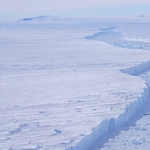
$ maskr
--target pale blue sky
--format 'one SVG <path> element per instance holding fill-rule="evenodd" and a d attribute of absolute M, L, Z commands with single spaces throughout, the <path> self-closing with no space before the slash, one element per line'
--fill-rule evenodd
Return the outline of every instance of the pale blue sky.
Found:
<path fill-rule="evenodd" d="M 143 4 L 141 5 L 137 5 L 121 6 L 105 6 L 101 7 L 101 6 L 98 7 L 78 9 L 69 10 L 55 11 L 51 12 L 55 15 L 64 16 L 97 16 L 95 17 L 102 16 L 107 16 L 105 17 L 114 16 L 132 16 L 139 15 L 143 14 L 150 15 L 150 3 L 149 5 Z"/>
<path fill-rule="evenodd" d="M 68 16 L 131 16 L 141 14 L 150 14 L 150 0 L 0 0 L 0 17 L 3 18 L 10 16 L 11 18 L 16 17 L 20 18 L 25 17 L 31 17 L 41 15 L 47 15 Z"/>

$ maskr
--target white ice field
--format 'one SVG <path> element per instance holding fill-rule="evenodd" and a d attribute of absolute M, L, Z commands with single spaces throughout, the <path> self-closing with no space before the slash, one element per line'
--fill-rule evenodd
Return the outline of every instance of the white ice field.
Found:
<path fill-rule="evenodd" d="M 149 92 L 144 80 L 138 76 L 133 76 L 150 69 L 150 50 L 149 52 L 150 37 L 149 33 L 150 29 L 149 18 L 123 19 L 124 20 L 114 19 L 62 19 L 58 18 L 50 20 L 40 20 L 23 21 L 11 23 L 1 23 L 0 26 L 0 150 L 71 150 L 86 150 L 102 135 L 113 129 L 117 128 L 127 122 L 149 98 Z"/>

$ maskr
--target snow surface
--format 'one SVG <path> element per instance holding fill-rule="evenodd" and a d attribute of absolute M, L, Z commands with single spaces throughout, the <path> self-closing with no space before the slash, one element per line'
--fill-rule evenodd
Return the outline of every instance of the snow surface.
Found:
<path fill-rule="evenodd" d="M 115 47 L 104 42 L 88 40 L 83 37 L 99 32 L 99 28 L 111 28 L 117 25 L 98 22 L 87 24 L 82 23 L 76 24 L 16 24 L 2 24 L 0 30 L 0 78 L 1 82 L 0 87 L 0 94 L 1 98 L 0 103 L 0 149 L 12 149 L 16 150 L 25 149 L 44 149 L 42 150 L 75 149 L 82 150 L 86 149 L 103 134 L 109 130 L 114 129 L 127 122 L 144 103 L 149 95 L 149 92 L 144 80 L 137 76 L 130 76 L 128 70 L 138 70 L 134 68 L 139 68 L 139 72 L 146 71 L 139 65 L 145 66 L 149 60 L 150 52 L 141 50 Z M 145 68 L 150 69 L 149 66 Z M 138 72 L 133 71 L 134 74 Z"/>

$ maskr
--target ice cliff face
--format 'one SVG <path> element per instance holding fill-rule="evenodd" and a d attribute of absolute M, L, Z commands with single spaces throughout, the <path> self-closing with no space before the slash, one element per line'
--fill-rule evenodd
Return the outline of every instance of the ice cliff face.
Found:
<path fill-rule="evenodd" d="M 126 73 L 130 75 L 135 75 L 136 76 L 143 73 L 144 72 L 148 71 L 149 69 L 150 71 L 150 61 L 146 62 L 132 68 L 129 68 L 121 70 L 123 73 Z"/>
<path fill-rule="evenodd" d="M 129 36 L 123 32 L 119 30 L 118 29 L 116 26 L 112 26 L 112 27 L 105 28 L 101 28 L 99 29 L 100 31 L 92 35 L 86 36 L 85 39 L 90 39 L 98 41 L 106 42 L 107 43 L 114 46 L 114 47 L 118 47 L 131 49 L 135 49 L 150 50 L 150 39 L 148 38 L 138 37 L 134 36 L 136 37 Z"/>
<path fill-rule="evenodd" d="M 78 150 L 80 149 L 85 150 L 89 148 L 91 144 L 95 142 L 98 138 L 104 134 L 105 134 L 109 131 L 117 128 L 128 122 L 130 118 L 134 116 L 137 112 L 144 104 L 145 102 L 149 101 L 150 95 L 150 89 L 148 88 L 144 88 L 142 94 L 141 92 L 141 97 L 140 97 L 136 100 L 125 107 L 124 113 L 120 114 L 117 118 L 113 118 L 107 119 L 103 121 L 96 127 L 92 129 L 92 133 L 91 134 L 84 137 L 76 146 L 68 148 L 67 150 Z M 124 73 L 126 73 L 130 75 L 136 75 L 140 74 L 149 69 L 150 69 L 150 61 L 146 62 L 134 67 L 121 70 Z"/>

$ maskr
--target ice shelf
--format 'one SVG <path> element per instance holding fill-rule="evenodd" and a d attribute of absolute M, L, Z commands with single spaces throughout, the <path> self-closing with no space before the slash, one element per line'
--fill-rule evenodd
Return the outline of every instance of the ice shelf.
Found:
<path fill-rule="evenodd" d="M 81 19 L 73 23 L 64 23 L 57 21 L 61 24 L 55 24 L 56 19 L 50 24 L 39 23 L 32 21 L 28 24 L 28 22 L 18 22 L 15 24 L 2 24 L 0 30 L 0 82 L 0 117 L 0 150 L 11 149 L 17 150 L 24 149 L 60 150 L 71 149 L 85 150 L 99 137 L 103 134 L 120 126 L 126 122 L 132 117 L 148 98 L 149 93 L 145 83 L 140 77 L 131 75 L 136 75 L 143 71 L 149 70 L 149 62 L 150 51 L 145 51 L 141 50 L 116 47 L 103 42 L 84 39 L 84 37 L 100 31 L 110 33 L 105 35 L 105 39 L 110 38 L 109 35 L 115 36 L 115 32 L 110 30 L 115 30 L 118 25 L 102 24 L 102 21 L 93 22 L 89 21 L 80 22 Z M 134 31 L 136 35 L 140 25 L 128 25 L 129 29 L 125 28 L 128 24 L 122 24 L 122 28 L 124 28 L 129 32 Z M 120 34 L 116 35 L 120 38 Z M 148 37 L 144 37 L 146 40 Z"/>

